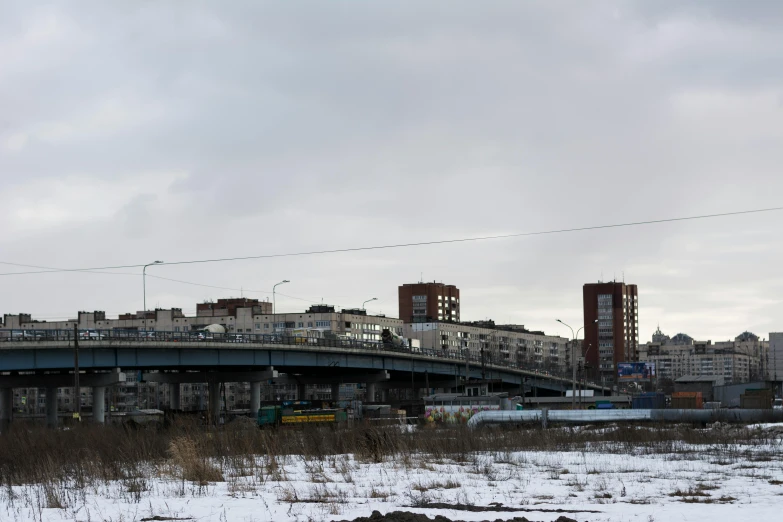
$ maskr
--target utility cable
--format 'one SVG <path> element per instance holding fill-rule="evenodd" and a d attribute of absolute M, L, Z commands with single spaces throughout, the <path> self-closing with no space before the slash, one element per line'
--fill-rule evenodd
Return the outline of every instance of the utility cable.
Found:
<path fill-rule="evenodd" d="M 441 240 L 347 248 L 249 256 L 179 261 L 159 263 L 156 266 L 213 263 L 235 261 L 292 257 L 392 249 L 434 245 L 473 242 L 489 240 L 546 235 L 629 227 L 685 221 L 709 219 L 723 217 L 779 211 L 783 210 L 783 206 L 769 208 L 711 214 L 613 224 L 529 232 Z M 55 272 L 79 272 L 97 270 L 106 270 L 122 268 L 142 268 L 145 264 L 111 266 L 35 271 L 0 273 L 0 276 L 6 276 L 36 274 Z M 13 263 L 2 263 L 12 265 Z"/>

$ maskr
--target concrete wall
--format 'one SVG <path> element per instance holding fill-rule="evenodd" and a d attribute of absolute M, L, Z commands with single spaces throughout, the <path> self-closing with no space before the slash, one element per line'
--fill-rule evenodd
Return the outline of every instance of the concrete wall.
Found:
<path fill-rule="evenodd" d="M 740 407 L 740 396 L 748 389 L 770 388 L 773 386 L 771 382 L 763 381 L 751 382 L 722 386 L 715 386 L 713 392 L 715 401 L 720 401 L 723 407 Z"/>

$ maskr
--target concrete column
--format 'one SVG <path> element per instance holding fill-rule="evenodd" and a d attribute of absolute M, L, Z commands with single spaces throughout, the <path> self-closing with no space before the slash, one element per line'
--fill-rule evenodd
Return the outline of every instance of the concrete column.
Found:
<path fill-rule="evenodd" d="M 58 424 L 57 409 L 57 387 L 46 387 L 46 412 L 47 426 L 51 428 L 56 428 Z"/>
<path fill-rule="evenodd" d="M 220 412 L 220 382 L 210 382 L 208 388 L 208 400 L 209 416 L 211 423 L 215 425 L 219 424 Z"/>
<path fill-rule="evenodd" d="M 388 402 L 388 390 L 384 389 L 383 388 L 380 392 L 380 402 L 384 403 Z"/>
<path fill-rule="evenodd" d="M 304 384 L 298 384 L 297 387 L 297 396 L 298 400 L 306 400 L 306 385 Z"/>
<path fill-rule="evenodd" d="M 181 387 L 180 383 L 168 383 L 170 399 L 169 402 L 169 408 L 173 410 L 177 411 L 181 410 L 181 397 L 180 390 L 181 392 Z"/>
<path fill-rule="evenodd" d="M 105 421 L 105 397 L 106 387 L 102 386 L 95 386 L 92 388 L 93 404 L 93 422 L 103 424 Z"/>
<path fill-rule="evenodd" d="M 333 383 L 331 386 L 331 400 L 334 401 L 339 401 L 340 397 L 340 383 Z"/>
<path fill-rule="evenodd" d="M 365 401 L 368 402 L 375 402 L 376 398 L 376 384 L 374 383 L 366 383 L 366 388 Z"/>
<path fill-rule="evenodd" d="M 0 431 L 5 432 L 9 429 L 13 414 L 13 388 L 0 388 Z"/>
<path fill-rule="evenodd" d="M 261 381 L 250 382 L 250 408 L 251 416 L 254 417 L 257 415 L 260 408 L 261 398 Z"/>

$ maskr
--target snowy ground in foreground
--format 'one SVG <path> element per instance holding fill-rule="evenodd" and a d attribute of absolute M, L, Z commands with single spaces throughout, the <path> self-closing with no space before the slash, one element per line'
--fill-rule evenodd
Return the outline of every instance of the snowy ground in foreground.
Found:
<path fill-rule="evenodd" d="M 171 478 L 164 467 L 150 468 L 155 477 L 97 485 L 78 490 L 66 485 L 51 487 L 35 485 L 0 490 L 0 521 L 137 521 L 154 516 L 188 518 L 198 521 L 331 521 L 367 516 L 375 509 L 383 513 L 428 502 L 485 506 L 495 503 L 532 510 L 524 512 L 470 512 L 447 509 L 404 508 L 411 511 L 463 520 L 505 519 L 523 515 L 532 520 L 554 521 L 560 514 L 532 511 L 562 509 L 583 511 L 566 515 L 580 521 L 708 521 L 779 520 L 783 504 L 783 458 L 780 441 L 770 446 L 683 446 L 683 452 L 653 455 L 630 455 L 619 447 L 616 453 L 598 452 L 522 452 L 469 454 L 465 463 L 419 456 L 375 464 L 359 462 L 351 456 L 328 457 L 321 462 L 294 457 L 279 457 L 277 466 L 266 459 L 249 459 L 232 475 L 225 474 L 225 480 L 203 487 Z M 58 509 L 44 508 L 54 499 L 65 507 Z"/>

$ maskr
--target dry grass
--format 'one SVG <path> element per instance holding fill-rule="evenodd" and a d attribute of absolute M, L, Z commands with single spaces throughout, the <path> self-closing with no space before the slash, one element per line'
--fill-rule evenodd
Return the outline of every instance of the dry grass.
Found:
<path fill-rule="evenodd" d="M 147 487 L 145 481 L 155 473 L 173 475 L 184 481 L 202 485 L 238 476 L 252 477 L 260 483 L 285 479 L 285 459 L 292 454 L 307 458 L 309 474 L 322 478 L 330 468 L 347 483 L 353 482 L 352 471 L 342 456 L 352 454 L 357 462 L 374 463 L 395 460 L 409 469 L 435 462 L 469 463 L 476 473 L 492 480 L 504 480 L 475 459 L 478 453 L 487 452 L 511 462 L 514 451 L 583 451 L 637 454 L 669 454 L 683 459 L 706 458 L 735 465 L 747 461 L 749 447 L 772 447 L 769 453 L 754 451 L 754 459 L 775 458 L 781 442 L 762 432 L 740 429 L 712 430 L 689 426 L 620 426 L 611 430 L 557 428 L 547 430 L 514 427 L 474 430 L 461 426 L 432 426 L 423 433 L 403 431 L 394 426 L 311 427 L 301 430 L 262 430 L 237 423 L 218 430 L 206 428 L 186 417 L 178 419 L 165 429 L 86 425 L 67 430 L 48 430 L 41 426 L 15 423 L 9 433 L 0 436 L 0 488 L 28 484 L 50 484 L 44 503 L 53 506 L 64 503 L 61 492 L 113 481 L 122 481 L 128 494 L 138 499 Z M 552 476 L 569 475 L 564 467 L 552 465 Z M 428 489 L 452 488 L 452 483 L 422 485 Z M 599 470 L 589 469 L 588 475 L 601 474 Z M 690 445 L 703 447 L 696 453 Z"/>
<path fill-rule="evenodd" d="M 204 485 L 210 482 L 220 482 L 224 481 L 222 472 L 214 466 L 207 457 L 204 456 L 196 441 L 188 437 L 182 436 L 176 438 L 171 441 L 169 449 L 173 462 L 181 471 L 181 475 L 184 480 L 195 482 L 201 485 Z"/>

